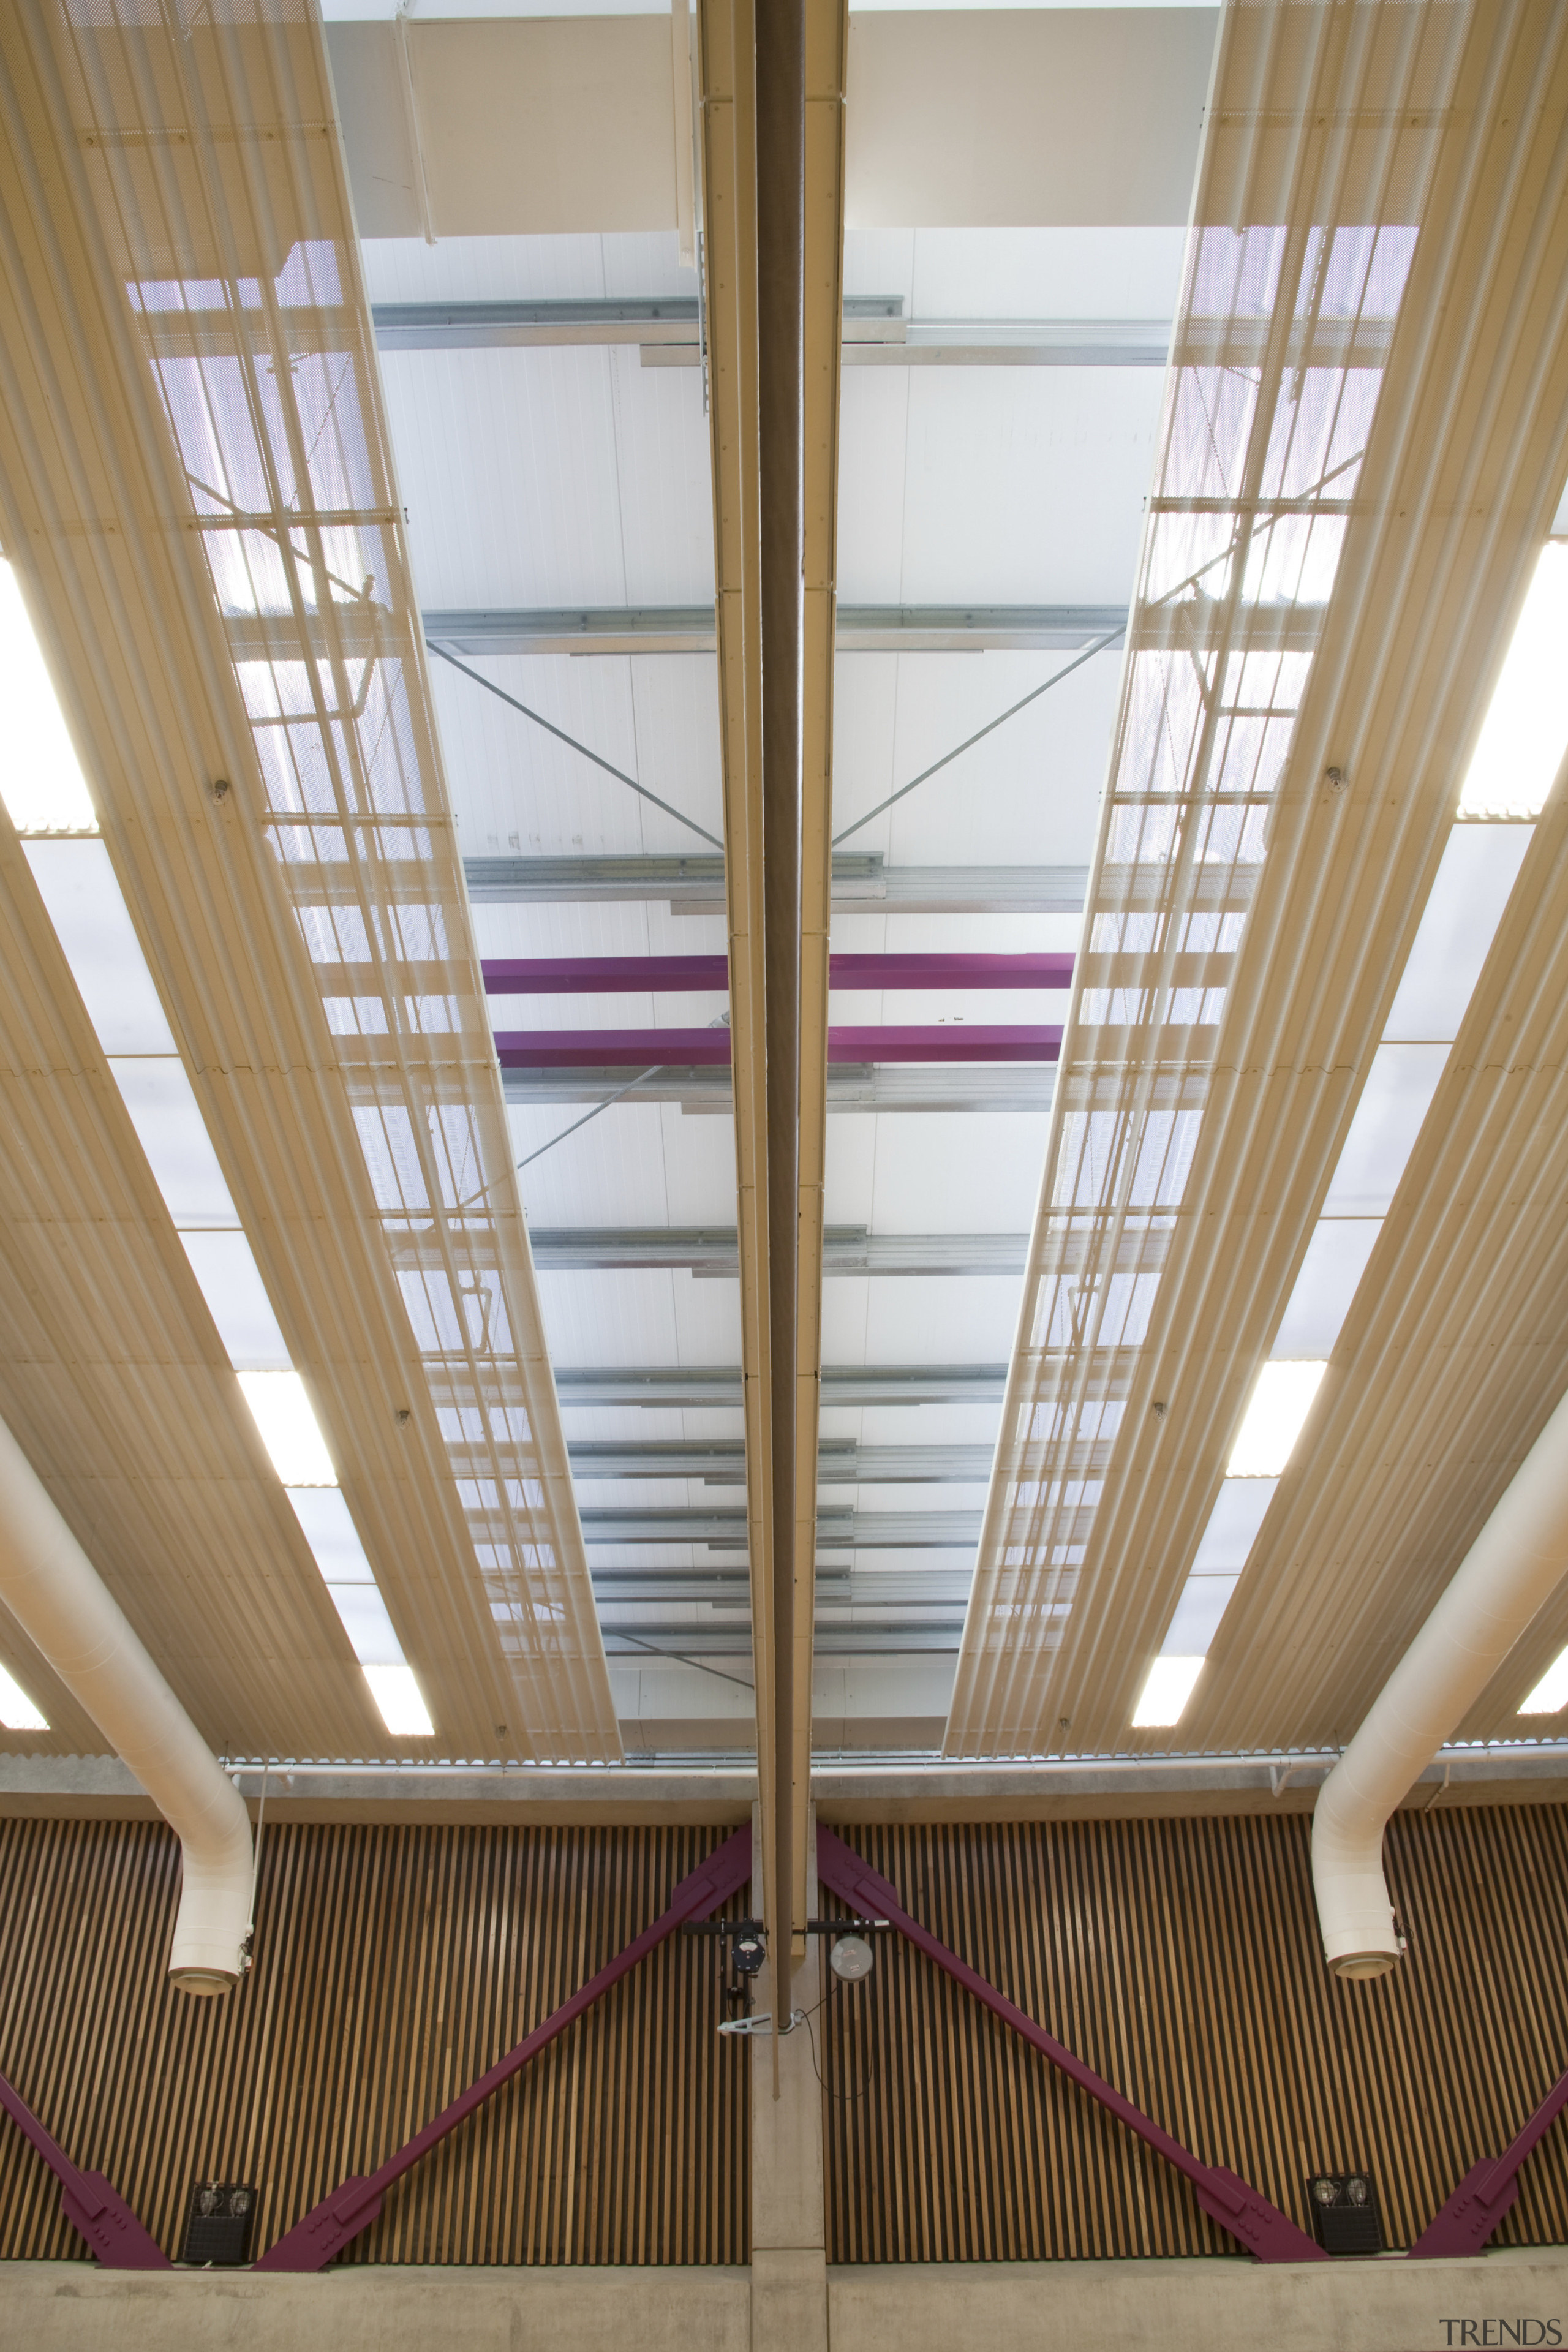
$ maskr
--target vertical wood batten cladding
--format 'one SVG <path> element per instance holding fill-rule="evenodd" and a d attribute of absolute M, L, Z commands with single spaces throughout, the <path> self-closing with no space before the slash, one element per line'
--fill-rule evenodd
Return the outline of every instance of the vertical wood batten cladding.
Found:
<path fill-rule="evenodd" d="M 1410 1953 L 1386 1979 L 1352 1986 L 1330 1978 L 1320 1957 L 1305 1815 L 972 1826 L 843 1827 L 839 1834 L 897 1887 L 910 1913 L 1198 2155 L 1232 2167 L 1310 2230 L 1302 2176 L 1315 2168 L 1372 2171 L 1390 2245 L 1408 2245 L 1476 2158 L 1501 2151 L 1568 2063 L 1568 1808 L 1536 1806 L 1399 1813 L 1388 1832 L 1389 1877 Z M 869 1980 L 834 1990 L 821 2017 L 830 2263 L 1237 2253 L 1235 2242 L 1200 2212 L 1182 2179 L 918 1952 L 885 1935 Z M 1492 2242 L 1533 2245 L 1568 2240 L 1568 2130 L 1559 2124 L 1523 2168 L 1519 2202 Z"/>
<path fill-rule="evenodd" d="M 265 1832 L 254 1970 L 230 1997 L 200 2002 L 170 1990 L 163 1974 L 178 1885 L 178 1847 L 161 1824 L 0 1820 L 0 2067 L 78 2163 L 112 2178 L 167 2252 L 176 2254 L 190 2182 L 215 2175 L 259 2184 L 258 2254 L 346 2175 L 370 2171 L 658 1916 L 675 1885 L 729 1832 L 689 1828 L 606 1830 L 292 1825 Z M 735 2263 L 749 2258 L 749 2122 L 744 2044 L 718 2039 L 720 1965 L 714 1942 L 675 1936 L 400 2183 L 345 2259 L 368 2263 Z M 0 2118 L 0 2257 L 88 2259 L 84 2244 L 60 2218 L 55 2182 L 10 2123 Z"/>

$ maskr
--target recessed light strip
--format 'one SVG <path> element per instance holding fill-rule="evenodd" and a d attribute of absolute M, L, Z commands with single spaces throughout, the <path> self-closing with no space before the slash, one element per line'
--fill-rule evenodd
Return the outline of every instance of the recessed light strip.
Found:
<path fill-rule="evenodd" d="M 24 755 L 6 763 L 4 797 L 37 888 L 142 1149 L 263 1439 L 389 1732 L 427 1735 L 434 1729 L 342 1496 L 303 1381 L 294 1369 L 98 828 L 92 804 L 11 566 L 0 561 L 0 684 L 12 697 L 7 723 Z M 12 1729 L 48 1728 L 44 1717 L 8 1676 L 0 1674 L 0 1723 Z"/>
<path fill-rule="evenodd" d="M 1173 1726 L 1183 1712 L 1258 1534 L 1305 1415 L 1305 1408 L 1283 1447 L 1253 1442 L 1260 1399 L 1283 1399 L 1291 1375 L 1308 1406 L 1331 1357 L 1446 1068 L 1568 742 L 1568 665 L 1560 656 L 1568 634 L 1568 544 L 1550 540 L 1541 554 L 1459 795 L 1458 814 L 1301 1268 L 1160 1654 L 1141 1693 L 1132 1720 L 1135 1727 Z M 1557 1713 L 1568 1701 L 1567 1650 L 1518 1709 L 1521 1714 Z"/>

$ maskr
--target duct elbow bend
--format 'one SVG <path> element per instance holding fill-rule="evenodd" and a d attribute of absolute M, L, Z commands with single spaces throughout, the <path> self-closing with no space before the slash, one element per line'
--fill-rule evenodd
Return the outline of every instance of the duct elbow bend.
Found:
<path fill-rule="evenodd" d="M 221 1834 L 182 1841 L 182 1886 L 168 1963 L 170 1980 L 184 1993 L 209 1998 L 230 1991 L 248 1967 L 253 1858 L 250 1825 L 242 1800 L 232 1790 L 233 1813 L 226 1811 Z"/>
<path fill-rule="evenodd" d="M 1365 1979 L 1388 1974 L 1405 1952 L 1405 1943 L 1398 1932 L 1382 1863 L 1383 1819 L 1368 1809 L 1336 1803 L 1338 1766 L 1321 1790 L 1314 1817 L 1311 1852 L 1314 1885 L 1325 1959 L 1331 1973 L 1346 1979 Z"/>

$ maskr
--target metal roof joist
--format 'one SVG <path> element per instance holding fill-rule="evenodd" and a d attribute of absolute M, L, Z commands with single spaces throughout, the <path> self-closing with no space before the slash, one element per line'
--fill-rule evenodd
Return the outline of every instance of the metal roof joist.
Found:
<path fill-rule="evenodd" d="M 1465 753 L 1568 463 L 1568 185 L 1554 142 L 1568 100 L 1568 17 L 1552 0 L 1390 8 L 1270 6 L 1225 16 L 1113 761 L 1089 897 L 1089 945 L 1142 958 L 1141 1012 L 1082 982 L 1070 1008 L 1035 1244 L 1042 1260 L 1066 1219 L 1090 1213 L 1105 1249 L 1174 1217 L 1163 1274 L 1119 1279 L 1092 1255 L 1068 1278 L 1030 1269 L 947 1749 L 980 1756 L 1125 1747 L 1131 1707 L 1214 1505 L 1242 1405 L 1290 1294 L 1452 825 Z M 1269 1536 L 1191 1713 L 1194 1742 L 1349 1732 L 1359 1688 L 1412 1620 L 1394 1579 L 1372 1577 L 1366 1543 L 1392 1458 L 1370 1433 L 1397 1423 L 1394 1359 L 1380 1357 L 1382 1391 L 1352 1363 L 1331 1412 L 1356 1404 L 1359 1454 L 1339 1418 L 1338 1475 L 1323 1485 L 1310 1423 L 1282 1541 Z M 1006 1624 L 1002 1585 L 1044 1607 L 1069 1571 L 1055 1526 L 1069 1505 L 1023 1476 L 1017 1457 L 1043 1395 L 1036 1348 L 1055 1362 L 1056 1412 L 1087 1428 L 1087 1348 L 1115 1331 L 1128 1372 L 1109 1473 L 1073 1575 L 1074 1603 L 1048 1638 Z M 1488 1430 L 1510 1458 L 1527 1445 L 1555 1389 L 1494 1417 L 1514 1375 L 1449 1357 L 1448 1426 Z M 1450 1567 L 1507 1468 L 1453 1476 L 1439 1558 Z M 1383 367 L 1352 366 L 1313 323 L 1370 313 L 1394 320 Z M 1173 985 L 1173 956 L 1200 948 L 1237 954 L 1221 1003 Z M 1254 364 L 1220 373 L 1205 357 L 1215 317 L 1250 324 Z M 1247 866 L 1250 914 L 1199 905 L 1194 881 Z M 1427 1314 L 1446 1294 L 1441 1259 L 1405 1262 Z M 1310 657 L 1279 615 L 1310 604 L 1320 621 Z M 1379 1281 L 1379 1314 L 1395 1329 L 1415 1299 Z M 1405 1461 L 1432 1464 L 1409 1421 Z M 1288 1557 L 1302 1600 L 1284 1606 Z"/>
<path fill-rule="evenodd" d="M 291 1355 L 307 1377 L 352 1510 L 408 1654 L 425 1679 L 443 1741 L 469 1751 L 505 1718 L 519 1748 L 542 1757 L 614 1757 L 621 1752 L 559 1425 L 429 702 L 320 24 L 277 6 L 178 32 L 152 23 L 89 29 L 47 0 L 28 0 L 6 51 L 8 215 L 27 226 L 7 250 L 1 458 L 6 545 L 25 572 L 93 776 L 108 850 Z M 504 1634 L 494 1622 L 433 1390 L 471 1416 L 498 1381 L 516 1391 L 520 1415 L 489 1433 L 495 1471 L 513 1497 L 505 1556 L 481 1564 L 517 1602 Z M 171 359 L 143 328 L 170 309 L 211 307 L 219 289 L 227 345 Z M 443 1271 L 399 1276 L 387 1239 L 412 1221 L 440 1240 Z M 333 999 L 320 974 L 339 961 L 374 968 L 363 993 Z"/>

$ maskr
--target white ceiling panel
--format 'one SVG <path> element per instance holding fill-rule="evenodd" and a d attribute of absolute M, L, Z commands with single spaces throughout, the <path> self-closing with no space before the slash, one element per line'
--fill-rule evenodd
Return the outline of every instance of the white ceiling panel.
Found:
<path fill-rule="evenodd" d="M 886 813 L 848 835 L 846 848 L 883 851 L 889 864 L 1087 864 L 1092 849 L 1122 656 L 1114 647 L 1096 656 Z M 867 654 L 838 657 L 836 677 L 835 827 L 841 835 L 856 818 L 983 729 L 1075 657 L 1058 652 L 990 653 L 965 656 Z"/>
<path fill-rule="evenodd" d="M 434 247 L 418 238 L 368 239 L 363 247 L 367 289 L 374 303 L 428 300 L 560 300 L 696 295 L 697 277 L 679 267 L 676 231 L 636 233 L 444 237 Z"/>
<path fill-rule="evenodd" d="M 882 1364 L 1006 1360 L 1015 1339 L 1022 1278 L 965 1276 L 927 1279 L 909 1277 L 871 1281 L 865 1325 L 866 1361 Z"/>
<path fill-rule="evenodd" d="M 712 521 L 708 420 L 703 412 L 701 371 L 695 367 L 643 369 L 637 346 L 621 345 L 609 349 L 617 433 L 616 458 L 620 483 L 626 603 L 635 605 L 685 605 L 712 602 L 714 591 Z"/>
<path fill-rule="evenodd" d="M 423 606 L 556 607 L 574 603 L 616 605 L 626 601 L 608 350 L 605 346 L 383 352 L 381 360 L 417 591 Z"/>
<path fill-rule="evenodd" d="M 725 1117 L 684 1118 L 675 1104 L 647 1105 L 630 1100 L 615 1106 L 523 1170 L 521 1181 L 531 1223 L 539 1226 L 726 1224 L 735 1222 L 733 1124 Z M 583 1112 L 578 1105 L 553 1105 L 510 1108 L 510 1127 L 519 1159 L 563 1133 Z"/>
<path fill-rule="evenodd" d="M 1153 369 L 920 369 L 910 372 L 906 511 L 899 588 L 884 587 L 881 597 L 914 603 L 1118 603 L 1131 595 L 1163 392 L 1163 373 Z M 861 427 L 854 386 L 873 370 L 849 370 L 845 375 L 845 461 L 858 454 Z"/>
<path fill-rule="evenodd" d="M 930 228 L 913 232 L 911 316 L 917 320 L 1171 319 L 1178 296 L 1185 230 L 1170 226 L 1142 227 L 1044 227 L 985 230 Z"/>
<path fill-rule="evenodd" d="M 711 852 L 711 845 L 443 661 L 434 660 L 431 674 L 463 853 L 543 855 Z M 717 836 L 721 826 L 717 764 L 717 716 L 712 656 L 559 656 L 475 659 L 468 665 Z"/>

